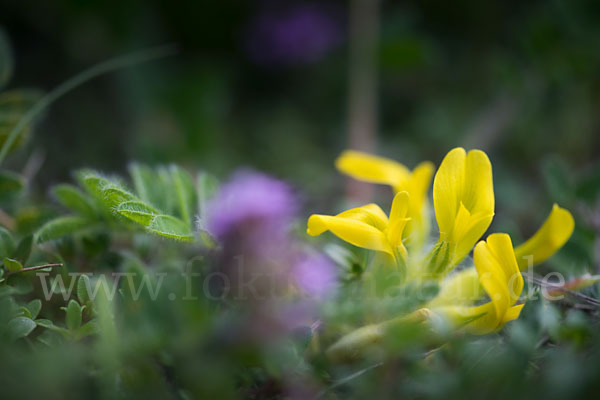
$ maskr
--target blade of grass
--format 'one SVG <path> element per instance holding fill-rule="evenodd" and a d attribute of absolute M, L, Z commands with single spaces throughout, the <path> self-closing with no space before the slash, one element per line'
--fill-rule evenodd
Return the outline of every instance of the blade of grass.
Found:
<path fill-rule="evenodd" d="M 118 57 L 99 63 L 69 79 L 54 89 L 43 97 L 30 109 L 25 114 L 19 121 L 12 130 L 0 150 L 0 164 L 2 163 L 12 145 L 24 128 L 40 113 L 58 99 L 67 93 L 90 80 L 103 74 L 121 69 L 127 67 L 175 54 L 177 48 L 173 45 L 167 45 L 143 50 Z"/>

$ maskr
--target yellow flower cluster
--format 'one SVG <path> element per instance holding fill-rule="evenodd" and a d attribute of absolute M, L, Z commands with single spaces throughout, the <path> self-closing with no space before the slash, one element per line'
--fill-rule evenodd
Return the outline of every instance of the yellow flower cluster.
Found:
<path fill-rule="evenodd" d="M 408 281 L 421 282 L 432 279 L 440 285 L 440 293 L 417 312 L 421 315 L 440 315 L 457 327 L 463 327 L 476 334 L 483 334 L 499 330 L 506 322 L 517 319 L 524 304 L 518 304 L 524 284 L 521 271 L 546 260 L 566 243 L 574 230 L 574 222 L 570 212 L 555 205 L 543 226 L 527 241 L 515 249 L 508 234 L 494 233 L 479 241 L 490 225 L 494 215 L 494 194 L 491 164 L 486 154 L 479 150 L 466 151 L 462 148 L 455 148 L 446 155 L 435 175 L 433 183 L 433 204 L 440 236 L 433 246 L 426 246 L 430 233 L 428 191 L 435 166 L 429 162 L 420 163 L 413 171 L 395 161 L 354 151 L 346 151 L 335 161 L 338 169 L 356 179 L 391 186 L 395 193 L 389 216 L 375 203 L 345 211 L 335 216 L 313 215 L 308 220 L 308 234 L 314 236 L 329 231 L 353 245 L 381 253 L 392 268 L 404 269 L 403 274 Z M 473 264 L 459 271 L 453 271 L 462 260 L 473 250 Z M 378 330 L 375 325 L 367 327 L 370 335 Z"/>

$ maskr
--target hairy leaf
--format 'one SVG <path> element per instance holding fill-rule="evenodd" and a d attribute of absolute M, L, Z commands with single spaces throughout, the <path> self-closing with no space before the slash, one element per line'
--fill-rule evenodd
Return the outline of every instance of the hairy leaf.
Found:
<path fill-rule="evenodd" d="M 171 165 L 170 170 L 178 206 L 179 214 L 182 220 L 189 225 L 194 213 L 193 207 L 194 208 L 196 201 L 196 195 L 193 180 L 187 172 L 180 168 L 174 165 Z"/>
<path fill-rule="evenodd" d="M 60 217 L 52 220 L 43 225 L 35 234 L 37 243 L 42 243 L 50 240 L 54 240 L 73 233 L 83 228 L 88 224 L 88 220 L 84 218 L 76 216 L 67 216 L 65 217 Z"/>
<path fill-rule="evenodd" d="M 177 218 L 167 215 L 158 215 L 152 221 L 148 228 L 151 231 L 159 235 L 183 241 L 193 241 L 194 237 L 189 227 L 184 222 Z"/>
<path fill-rule="evenodd" d="M 53 189 L 54 195 L 60 204 L 66 208 L 87 217 L 93 217 L 96 215 L 96 211 L 93 206 L 91 200 L 79 189 L 72 185 L 66 184 L 62 184 L 54 187 Z"/>
<path fill-rule="evenodd" d="M 127 201 L 120 204 L 116 209 L 117 213 L 130 219 L 146 227 L 150 225 L 155 217 L 159 212 L 148 204 L 138 201 Z"/>

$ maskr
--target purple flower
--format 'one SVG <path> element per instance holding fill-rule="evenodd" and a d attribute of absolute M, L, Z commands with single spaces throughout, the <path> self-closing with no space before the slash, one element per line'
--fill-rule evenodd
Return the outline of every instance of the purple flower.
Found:
<path fill-rule="evenodd" d="M 286 228 L 286 224 L 290 222 L 297 208 L 296 199 L 290 187 L 283 182 L 260 173 L 249 171 L 240 171 L 226 184 L 221 189 L 208 205 L 208 221 L 207 225 L 209 232 L 219 239 L 222 240 L 233 232 L 239 231 L 248 224 L 255 223 L 266 229 L 272 229 L 279 232 Z"/>
<path fill-rule="evenodd" d="M 336 13 L 324 7 L 315 5 L 303 4 L 277 11 L 265 11 L 257 17 L 250 25 L 247 47 L 250 57 L 256 62 L 263 65 L 282 64 L 306 64 L 313 63 L 322 58 L 342 41 L 343 35 L 340 18 L 336 18 Z"/>
<path fill-rule="evenodd" d="M 297 263 L 293 271 L 294 276 L 298 286 L 304 291 L 310 295 L 319 298 L 324 296 L 334 288 L 337 280 L 337 276 L 335 267 L 329 259 L 323 255 L 311 255 L 303 258 Z"/>

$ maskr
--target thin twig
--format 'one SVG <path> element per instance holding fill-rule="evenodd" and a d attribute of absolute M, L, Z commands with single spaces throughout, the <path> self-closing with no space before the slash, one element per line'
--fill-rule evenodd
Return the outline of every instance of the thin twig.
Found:
<path fill-rule="evenodd" d="M 8 275 L 19 273 L 34 271 L 48 268 L 61 267 L 64 265 L 61 263 L 54 263 L 52 264 L 48 264 L 37 266 L 22 268 L 21 270 L 9 272 Z"/>
<path fill-rule="evenodd" d="M 545 281 L 540 278 L 533 276 L 528 276 L 532 282 L 542 287 L 550 288 L 553 290 L 559 291 L 584 301 L 597 307 L 600 307 L 600 301 L 597 300 L 589 296 L 567 289 L 562 286 Z"/>
<path fill-rule="evenodd" d="M 349 375 L 336 381 L 331 385 L 327 388 L 320 392 L 315 398 L 315 400 L 322 398 L 327 392 L 347 383 L 348 382 L 358 377 L 371 370 L 379 367 L 383 365 L 383 362 L 379 362 Z"/>

